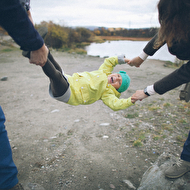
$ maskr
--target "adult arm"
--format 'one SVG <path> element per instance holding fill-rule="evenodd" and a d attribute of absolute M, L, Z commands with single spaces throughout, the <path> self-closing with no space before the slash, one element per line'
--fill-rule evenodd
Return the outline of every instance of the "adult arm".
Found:
<path fill-rule="evenodd" d="M 19 2 L 19 0 L 1 0 L 0 3 L 0 24 L 8 33 L 15 41 L 21 48 L 23 50 L 30 51 L 34 51 L 39 49 L 43 46 L 44 42 L 42 38 L 35 29 L 33 25 L 30 21 L 28 17 L 26 12 Z"/>
<path fill-rule="evenodd" d="M 161 95 L 162 94 L 166 93 L 166 92 L 171 90 L 185 83 L 190 82 L 190 61 L 187 62 L 189 63 L 184 64 L 178 69 L 173 72 L 160 80 L 154 83 L 154 89 L 157 93 Z"/>
<path fill-rule="evenodd" d="M 143 52 L 138 56 L 134 58 L 127 63 L 131 66 L 141 67 L 139 66 L 146 60 L 148 56 L 150 56 L 154 55 L 155 52 L 159 50 L 162 46 L 158 47 L 159 48 L 154 48 L 154 44 L 158 36 L 158 34 L 156 34 L 147 44 L 143 50 Z"/>
<path fill-rule="evenodd" d="M 181 85 L 185 83 L 190 82 L 190 60 L 189 62 L 183 65 L 178 69 L 173 72 L 160 80 L 154 83 L 155 84 L 147 87 L 147 91 L 149 95 L 153 95 L 156 93 L 160 94 L 161 95 Z M 141 100 L 148 97 L 149 96 L 144 93 L 144 90 L 137 90 L 132 96 L 132 100 L 138 101 L 136 100 Z"/>
<path fill-rule="evenodd" d="M 23 50 L 27 51 L 31 51 L 31 55 L 30 62 L 33 63 L 41 65 L 46 63 L 48 51 L 47 48 L 44 44 L 44 42 L 42 38 L 35 29 L 32 23 L 29 19 L 26 12 L 20 3 L 19 0 L 1 0 L 0 3 L 0 24 L 8 33 L 20 47 Z M 36 57 L 33 56 L 35 55 Z"/>

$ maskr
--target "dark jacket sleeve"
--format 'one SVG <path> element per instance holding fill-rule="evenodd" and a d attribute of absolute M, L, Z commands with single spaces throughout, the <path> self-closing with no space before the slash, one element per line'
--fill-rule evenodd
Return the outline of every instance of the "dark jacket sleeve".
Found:
<path fill-rule="evenodd" d="M 156 34 L 148 43 L 143 50 L 146 54 L 150 56 L 155 55 L 153 54 L 163 46 L 160 46 L 160 47 L 156 49 L 154 48 L 154 44 L 158 36 L 158 34 Z"/>
<path fill-rule="evenodd" d="M 39 49 L 43 46 L 44 42 L 42 38 L 35 29 L 33 25 L 30 21 L 25 10 L 24 9 L 21 5 L 19 1 L 20 0 L 0 0 L 0 24 L 9 34 L 20 47 L 23 50 L 29 51 L 33 51 Z"/>
<path fill-rule="evenodd" d="M 163 94 L 168 91 L 173 89 L 185 83 L 190 82 L 190 60 L 189 62 L 183 65 L 178 69 L 173 72 L 162 79 L 158 81 L 154 84 L 154 90 L 159 94 Z"/>

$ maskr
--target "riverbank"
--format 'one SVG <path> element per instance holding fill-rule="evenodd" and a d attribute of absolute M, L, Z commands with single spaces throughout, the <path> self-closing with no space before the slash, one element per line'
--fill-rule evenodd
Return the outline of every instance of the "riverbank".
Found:
<path fill-rule="evenodd" d="M 40 67 L 29 64 L 27 59 L 22 56 L 20 50 L 1 46 L 0 57 L 0 78 L 7 76 L 8 81 L 0 81 L 0 102 L 6 116 L 6 125 L 13 153 L 13 158 L 18 168 L 19 173 L 18 177 L 21 183 L 38 183 L 46 190 L 61 190 L 65 189 L 80 190 L 112 189 L 123 190 L 129 189 L 124 180 L 128 180 L 136 187 L 138 187 L 143 174 L 155 161 L 163 152 L 171 152 L 177 157 L 179 156 L 184 142 L 187 137 L 189 128 L 190 110 L 190 104 L 178 100 L 180 87 L 167 93 L 163 96 L 155 95 L 136 104 L 125 110 L 115 112 L 103 104 L 102 101 L 98 101 L 91 105 L 81 106 L 71 106 L 54 100 L 49 96 L 48 91 L 49 81 L 43 73 Z M 129 88 L 126 92 L 122 93 L 121 98 L 126 98 L 132 95 L 137 89 L 141 89 L 150 84 L 163 77 L 175 69 L 164 67 L 164 62 L 156 60 L 146 60 L 144 64 L 139 68 L 130 67 L 126 65 L 117 66 L 114 71 L 126 70 L 131 78 L 131 84 Z M 98 69 L 104 59 L 102 58 L 84 55 L 70 54 L 63 52 L 51 51 L 55 58 L 67 74 L 71 74 L 75 72 L 89 71 Z"/>
<path fill-rule="evenodd" d="M 137 41 L 148 41 L 152 38 L 144 38 L 130 37 L 115 36 L 97 36 L 100 37 L 101 40 L 110 41 L 124 40 Z"/>

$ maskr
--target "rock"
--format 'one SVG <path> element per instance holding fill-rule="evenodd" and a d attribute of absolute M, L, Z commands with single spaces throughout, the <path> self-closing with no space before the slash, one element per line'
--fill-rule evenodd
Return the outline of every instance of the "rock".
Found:
<path fill-rule="evenodd" d="M 60 111 L 57 109 L 53 110 L 52 109 L 51 113 L 55 113 Z"/>
<path fill-rule="evenodd" d="M 177 179 L 170 179 L 165 177 L 164 172 L 167 168 L 175 162 L 177 161 L 177 158 L 170 154 L 167 154 L 163 153 L 162 155 L 158 157 L 157 161 L 145 172 L 143 176 L 139 187 L 137 190 L 156 190 L 160 189 L 165 190 L 190 190 L 190 173 L 188 173 L 181 177 Z"/>
<path fill-rule="evenodd" d="M 101 123 L 100 126 L 109 126 L 111 124 L 109 123 Z"/>
<path fill-rule="evenodd" d="M 23 184 L 24 189 L 27 190 L 45 190 L 42 186 L 36 183 L 26 183 L 28 184 Z"/>
<path fill-rule="evenodd" d="M 124 183 L 127 184 L 127 185 L 129 189 L 133 189 L 136 190 L 136 189 L 132 183 L 128 180 L 123 180 Z"/>
<path fill-rule="evenodd" d="M 6 75 L 4 78 L 3 76 L 0 80 L 3 81 L 7 81 L 8 79 L 8 77 Z"/>
<path fill-rule="evenodd" d="M 115 186 L 112 184 L 110 184 L 110 188 L 113 189 L 115 189 Z"/>

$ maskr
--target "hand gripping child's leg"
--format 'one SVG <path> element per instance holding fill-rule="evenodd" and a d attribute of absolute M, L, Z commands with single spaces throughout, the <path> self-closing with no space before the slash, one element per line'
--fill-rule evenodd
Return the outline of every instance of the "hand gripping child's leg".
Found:
<path fill-rule="evenodd" d="M 63 95 L 64 95 L 67 90 L 69 86 L 69 85 L 66 78 L 63 76 L 61 67 L 60 67 L 56 61 L 55 64 L 56 62 L 55 66 L 50 60 L 49 57 L 49 55 L 46 63 L 42 68 L 45 74 L 49 77 L 50 81 L 50 84 L 53 96 L 55 97 L 59 97 Z M 52 55 L 51 57 L 53 58 Z"/>
<path fill-rule="evenodd" d="M 61 67 L 59 65 L 55 60 L 51 54 L 49 51 L 47 62 L 42 68 L 45 74 L 49 77 L 50 81 L 50 85 L 52 93 L 55 98 L 64 95 L 67 90 L 69 87 L 69 85 L 66 78 L 63 76 Z M 23 50 L 23 56 L 30 58 L 30 52 L 24 52 Z"/>

